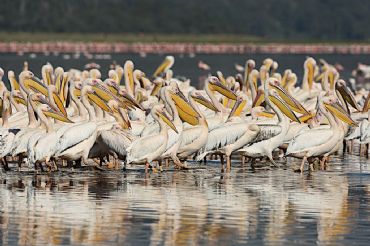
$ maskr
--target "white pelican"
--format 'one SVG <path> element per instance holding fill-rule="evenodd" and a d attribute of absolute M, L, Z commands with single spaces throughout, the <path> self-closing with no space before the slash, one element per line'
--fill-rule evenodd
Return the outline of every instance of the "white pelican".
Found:
<path fill-rule="evenodd" d="M 213 106 L 211 102 L 204 98 L 200 92 L 196 90 L 194 90 L 189 93 L 189 101 L 191 106 L 196 110 L 199 115 L 198 117 L 194 117 L 186 113 L 186 117 L 191 119 L 189 120 L 194 122 L 192 123 L 196 126 L 184 129 L 181 140 L 181 144 L 177 152 L 180 159 L 185 159 L 196 152 L 207 143 L 208 135 L 208 127 L 207 120 L 204 115 L 196 104 L 197 102 L 203 105 L 212 110 L 217 111 L 217 109 Z"/>
<path fill-rule="evenodd" d="M 268 157 L 271 163 L 277 166 L 275 162 L 272 157 L 272 152 L 282 144 L 287 133 L 289 129 L 290 122 L 289 118 L 295 121 L 299 122 L 299 120 L 295 114 L 291 110 L 279 97 L 277 92 L 273 88 L 270 93 L 268 86 L 272 86 L 275 87 L 278 82 L 274 78 L 270 78 L 264 81 L 264 92 L 265 100 L 268 106 L 274 111 L 278 118 L 278 122 L 277 125 L 268 125 L 258 124 L 261 130 L 257 137 L 251 145 L 248 145 L 238 151 L 242 153 L 242 154 L 253 158 L 260 157 Z"/>
<path fill-rule="evenodd" d="M 333 97 L 323 98 L 319 96 L 317 106 L 319 111 L 323 113 L 328 120 L 331 128 L 321 129 L 323 128 L 307 130 L 302 132 L 293 138 L 289 145 L 287 149 L 286 155 L 295 157 L 303 159 L 300 168 L 301 172 L 303 172 L 304 165 L 307 158 L 312 157 L 317 157 L 324 156 L 329 153 L 337 146 L 338 142 L 342 141 L 344 136 L 343 128 L 340 126 L 336 120 L 336 117 L 338 117 L 345 122 L 349 124 L 355 124 L 352 120 L 336 101 Z M 326 160 L 322 160 L 322 162 Z"/>
<path fill-rule="evenodd" d="M 168 125 L 173 131 L 177 132 L 176 128 L 165 113 L 165 106 L 157 104 L 152 107 L 151 113 L 152 117 L 159 123 L 160 129 L 160 133 L 136 139 L 131 144 L 127 149 L 127 164 L 134 163 L 146 163 L 146 170 L 147 170 L 151 162 L 161 157 L 166 150 L 168 139 Z"/>

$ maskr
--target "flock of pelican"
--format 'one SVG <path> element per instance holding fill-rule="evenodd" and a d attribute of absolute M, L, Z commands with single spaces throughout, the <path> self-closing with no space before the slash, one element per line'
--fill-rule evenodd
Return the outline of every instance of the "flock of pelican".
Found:
<path fill-rule="evenodd" d="M 50 63 L 42 67 L 42 79 L 37 78 L 28 68 L 27 64 L 17 77 L 13 71 L 8 71 L 9 90 L 3 81 L 4 71 L 0 70 L 1 125 L 0 134 L 0 158 L 4 170 L 9 170 L 8 160 L 16 162 L 19 170 L 24 166 L 38 170 L 54 171 L 61 167 L 77 168 L 88 165 L 98 169 L 125 167 L 129 164 L 145 164 L 145 170 L 162 171 L 162 162 L 180 169 L 191 168 L 190 160 L 205 161 L 220 156 L 222 171 L 226 157 L 226 171 L 231 169 L 231 154 L 239 155 L 244 163 L 248 160 L 254 168 L 256 161 L 277 167 L 277 158 L 292 157 L 303 159 L 299 171 L 304 172 L 306 162 L 312 171 L 316 162 L 320 168 L 325 168 L 330 156 L 343 148 L 352 153 L 354 142 L 359 141 L 361 145 L 360 154 L 367 154 L 367 148 L 370 141 L 370 93 L 364 90 L 351 91 L 334 66 L 322 60 L 318 64 L 311 56 L 305 60 L 303 81 L 297 84 L 297 75 L 289 69 L 279 73 L 277 62 L 267 57 L 258 69 L 254 60 L 248 60 L 242 72 L 226 78 L 219 70 L 215 76 L 208 76 L 201 91 L 190 85 L 190 81 L 173 77 L 174 56 L 167 56 L 151 77 L 135 67 L 132 61 L 126 61 L 123 66 L 117 65 L 108 72 L 108 77 L 103 79 L 99 69 L 66 71 L 61 67 L 54 68 Z"/>

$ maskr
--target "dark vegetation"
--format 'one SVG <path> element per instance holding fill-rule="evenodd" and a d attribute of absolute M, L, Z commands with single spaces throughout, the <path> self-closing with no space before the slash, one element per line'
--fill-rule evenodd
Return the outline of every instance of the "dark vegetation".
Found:
<path fill-rule="evenodd" d="M 253 39 L 275 40 L 316 41 L 370 41 L 370 1 L 362 0 L 1 0 L 0 7 L 0 29 L 1 33 L 12 32 L 65 33 L 107 33 L 154 34 L 209 34 L 222 35 L 233 34 L 247 36 Z"/>

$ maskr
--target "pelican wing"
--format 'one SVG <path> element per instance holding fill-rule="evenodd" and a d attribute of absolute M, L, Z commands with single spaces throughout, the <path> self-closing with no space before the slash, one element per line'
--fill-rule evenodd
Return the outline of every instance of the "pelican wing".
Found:
<path fill-rule="evenodd" d="M 200 135 L 201 135 L 203 128 L 199 127 L 194 127 L 192 128 L 188 128 L 190 129 L 183 130 L 181 141 L 181 146 L 180 148 L 188 145 L 192 143 L 196 140 L 197 140 Z"/>
<path fill-rule="evenodd" d="M 282 129 L 282 127 L 278 125 L 270 124 L 258 124 L 259 128 L 260 126 L 260 131 L 257 136 L 250 144 L 252 144 L 260 142 L 271 138 L 281 133 Z"/>
<path fill-rule="evenodd" d="M 8 130 L 4 130 L 0 132 L 0 158 L 2 158 L 10 152 L 15 135 L 12 131 Z"/>
<path fill-rule="evenodd" d="M 100 137 L 103 143 L 112 151 L 113 151 L 118 154 L 123 156 L 126 155 L 126 150 L 130 145 L 131 143 L 137 139 L 138 138 L 129 132 L 124 130 L 116 129 L 116 130 L 101 131 Z"/>
<path fill-rule="evenodd" d="M 308 149 L 319 146 L 330 140 L 334 133 L 331 129 L 315 129 L 311 130 L 303 131 L 292 139 L 288 146 L 287 150 L 286 155 L 288 155 L 292 153 L 296 153 L 308 150 Z"/>
<path fill-rule="evenodd" d="M 127 163 L 131 163 L 133 161 L 139 161 L 143 160 L 146 156 L 158 150 L 158 149 L 163 143 L 167 141 L 166 136 L 160 134 L 158 135 L 153 135 L 141 138 L 139 138 L 132 142 L 132 144 L 127 148 L 127 152 L 128 156 L 127 159 Z"/>
<path fill-rule="evenodd" d="M 362 143 L 366 143 L 369 142 L 370 134 L 370 122 L 366 119 L 362 121 L 360 127 L 360 136 L 361 134 L 360 140 Z"/>
<path fill-rule="evenodd" d="M 200 160 L 205 156 L 212 151 L 215 151 L 235 142 L 244 135 L 247 130 L 247 124 L 243 123 L 236 123 L 232 124 L 226 125 L 223 127 L 217 128 L 210 132 L 209 133 L 207 142 L 205 146 L 199 150 L 197 158 L 197 160 Z"/>
<path fill-rule="evenodd" d="M 58 150 L 57 154 L 59 154 L 72 147 L 85 140 L 94 134 L 97 130 L 97 126 L 94 122 L 90 122 L 83 124 L 79 124 L 75 126 L 73 126 L 64 132 L 64 133 L 61 137 L 57 145 L 57 150 Z"/>

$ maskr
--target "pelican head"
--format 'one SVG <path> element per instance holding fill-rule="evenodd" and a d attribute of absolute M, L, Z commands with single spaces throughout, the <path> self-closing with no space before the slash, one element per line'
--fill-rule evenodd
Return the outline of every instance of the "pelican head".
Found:
<path fill-rule="evenodd" d="M 304 68 L 307 80 L 308 85 L 308 89 L 311 90 L 313 85 L 315 72 L 316 65 L 316 61 L 311 57 L 309 57 L 305 60 L 304 64 Z"/>
<path fill-rule="evenodd" d="M 158 67 L 153 74 L 153 77 L 157 77 L 164 73 L 166 73 L 173 65 L 175 60 L 173 56 L 166 56 L 164 60 Z"/>
<path fill-rule="evenodd" d="M 236 101 L 228 117 L 228 120 L 233 117 L 236 116 L 240 116 L 241 113 L 246 103 L 246 101 L 243 97 L 239 95 L 238 97 L 237 95 Z"/>
<path fill-rule="evenodd" d="M 86 94 L 89 100 L 99 107 L 103 110 L 107 112 L 111 112 L 111 110 L 104 99 L 102 99 L 99 95 L 94 89 L 92 85 L 84 85 L 81 90 L 81 94 L 84 94 L 86 91 Z"/>
<path fill-rule="evenodd" d="M 43 113 L 45 116 L 50 117 L 63 122 L 68 123 L 74 123 L 60 112 L 53 110 L 50 104 L 41 104 L 37 106 L 37 109 L 40 109 Z"/>
<path fill-rule="evenodd" d="M 118 122 L 123 129 L 131 129 L 131 124 L 128 116 L 126 111 L 121 107 L 119 102 L 115 100 L 110 100 L 107 104 L 111 109 L 114 117 L 115 117 Z"/>
<path fill-rule="evenodd" d="M 199 90 L 194 90 L 190 92 L 190 96 L 197 102 L 213 111 L 218 112 L 220 111 L 215 107 L 211 101 L 205 98 Z"/>
<path fill-rule="evenodd" d="M 270 82 L 269 81 L 270 88 L 274 88 L 278 93 L 279 95 L 295 112 L 303 114 L 308 114 L 308 112 L 303 106 L 300 102 L 290 95 L 289 94 L 284 88 L 280 86 L 279 82 L 276 80 L 269 80 Z"/>
<path fill-rule="evenodd" d="M 173 130 L 177 133 L 179 133 L 178 132 L 175 126 L 165 112 L 165 106 L 161 104 L 157 104 L 152 107 L 151 113 L 154 119 L 162 120 L 165 124 L 166 124 Z"/>
<path fill-rule="evenodd" d="M 283 99 L 282 100 L 279 94 L 275 89 L 271 89 L 269 93 L 269 100 L 280 109 L 280 111 L 293 121 L 300 123 L 300 122 L 299 118 L 295 115 L 291 108 L 285 103 Z"/>
<path fill-rule="evenodd" d="M 345 123 L 352 126 L 356 126 L 358 125 L 350 116 L 346 111 L 340 104 L 337 98 L 333 97 L 327 97 L 322 100 L 323 104 L 323 105 L 334 117 L 339 119 Z M 320 110 L 323 110 L 323 108 L 320 103 Z"/>
<path fill-rule="evenodd" d="M 214 76 L 210 76 L 208 79 L 208 83 L 210 87 L 211 90 L 219 92 L 219 93 L 228 98 L 234 100 L 236 100 L 237 97 L 236 94 L 224 85 L 222 84 L 218 78 Z"/>
<path fill-rule="evenodd" d="M 251 115 L 253 119 L 256 119 L 260 117 L 271 118 L 272 118 L 276 115 L 272 112 L 269 112 L 265 110 L 265 108 L 261 106 L 258 106 L 251 109 Z"/>
<path fill-rule="evenodd" d="M 346 85 L 346 83 L 344 80 L 340 79 L 336 84 L 336 89 L 340 94 L 345 101 L 358 111 L 360 111 L 360 108 L 355 99 L 353 94 L 352 93 Z"/>
<path fill-rule="evenodd" d="M 93 68 L 95 69 L 91 69 L 89 73 L 89 74 L 92 79 L 100 79 L 101 77 L 101 72 L 97 69 Z"/>

